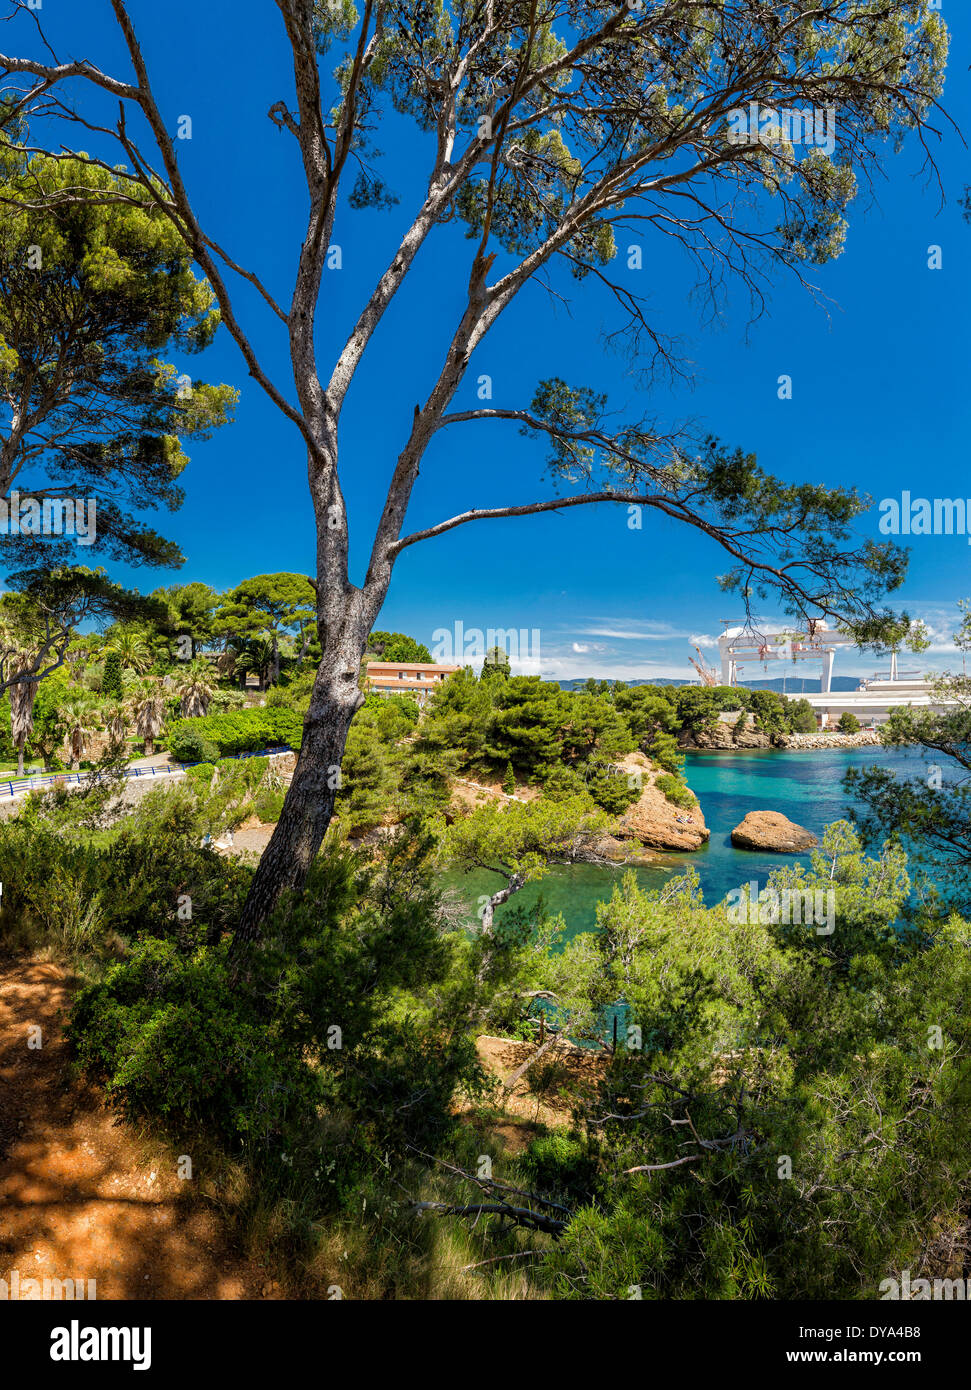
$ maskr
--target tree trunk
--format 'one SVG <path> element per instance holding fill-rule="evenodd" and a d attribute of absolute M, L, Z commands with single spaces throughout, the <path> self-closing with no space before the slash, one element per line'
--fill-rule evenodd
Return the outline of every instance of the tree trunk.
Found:
<path fill-rule="evenodd" d="M 154 740 L 151 738 L 145 738 L 143 748 L 144 756 L 149 757 L 154 756 Z"/>
<path fill-rule="evenodd" d="M 18 763 L 18 777 L 24 777 L 24 748 L 25 736 L 20 736 L 17 741 Z"/>
<path fill-rule="evenodd" d="M 232 955 L 259 935 L 259 926 L 285 891 L 302 887 L 315 858 L 333 814 L 341 764 L 351 721 L 363 698 L 358 686 L 359 666 L 367 635 L 341 642 L 336 652 L 326 652 L 316 677 L 294 774 L 275 831 L 261 858 L 233 938 Z"/>
<path fill-rule="evenodd" d="M 496 908 L 505 903 L 524 886 L 525 878 L 523 874 L 517 873 L 510 876 L 505 887 L 497 891 L 483 903 L 480 909 L 481 928 L 480 933 L 487 941 L 475 978 L 476 985 L 481 986 L 495 953 L 494 934 L 494 917 Z"/>

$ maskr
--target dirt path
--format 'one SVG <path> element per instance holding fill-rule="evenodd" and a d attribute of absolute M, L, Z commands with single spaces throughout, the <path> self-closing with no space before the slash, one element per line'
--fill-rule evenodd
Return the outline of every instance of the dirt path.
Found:
<path fill-rule="evenodd" d="M 139 1135 L 105 1106 L 96 1090 L 71 1078 L 60 1027 L 70 996 L 69 978 L 54 964 L 0 959 L 0 1279 L 8 1280 L 15 1269 L 21 1279 L 97 1279 L 97 1299 L 243 1299 L 260 1297 L 264 1287 L 263 1273 L 230 1250 L 217 1216 L 191 1196 L 191 1183 L 179 1179 L 172 1156 Z M 34 1026 L 41 1027 L 41 1048 L 27 1046 Z"/>

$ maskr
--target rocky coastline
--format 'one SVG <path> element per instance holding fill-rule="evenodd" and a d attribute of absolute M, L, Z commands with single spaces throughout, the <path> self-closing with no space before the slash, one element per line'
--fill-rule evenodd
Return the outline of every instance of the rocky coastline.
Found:
<path fill-rule="evenodd" d="M 853 734 L 820 731 L 809 733 L 770 734 L 750 728 L 736 731 L 731 724 L 718 723 L 710 730 L 697 731 L 683 730 L 679 738 L 679 746 L 687 752 L 714 752 L 762 749 L 791 750 L 844 749 L 881 745 L 879 733 L 871 730 L 862 730 Z"/>

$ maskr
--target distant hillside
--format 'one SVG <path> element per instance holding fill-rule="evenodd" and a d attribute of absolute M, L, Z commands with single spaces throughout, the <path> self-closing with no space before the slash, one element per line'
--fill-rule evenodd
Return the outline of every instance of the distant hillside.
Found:
<path fill-rule="evenodd" d="M 791 696 L 821 693 L 821 680 L 817 678 L 787 676 L 768 679 L 738 682 L 743 688 L 771 690 Z M 626 682 L 630 687 L 651 684 L 661 686 L 674 686 L 697 685 L 697 681 L 660 677 L 652 680 L 639 679 Z M 834 692 L 856 691 L 860 682 L 860 676 L 839 676 L 833 675 L 830 688 Z M 568 691 L 580 691 L 586 683 L 586 677 L 559 681 L 561 688 Z M 615 681 L 608 679 L 607 683 L 613 685 Z"/>

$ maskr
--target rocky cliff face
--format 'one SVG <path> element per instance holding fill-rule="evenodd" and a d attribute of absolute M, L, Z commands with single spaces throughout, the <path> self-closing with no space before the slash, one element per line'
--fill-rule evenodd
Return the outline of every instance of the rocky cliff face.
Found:
<path fill-rule="evenodd" d="M 687 749 L 712 750 L 725 750 L 767 748 L 775 746 L 771 736 L 750 726 L 736 731 L 733 723 L 719 721 L 709 730 L 693 731 L 689 729 L 682 730 L 678 740 L 681 747 Z"/>
<path fill-rule="evenodd" d="M 765 748 L 771 747 L 789 749 L 851 748 L 862 746 L 879 746 L 880 738 L 878 733 L 866 729 L 853 735 L 825 732 L 770 735 L 749 726 L 736 732 L 732 723 L 718 722 L 709 730 L 693 731 L 684 729 L 679 736 L 679 745 L 686 750 L 710 751 Z"/>
<path fill-rule="evenodd" d="M 626 756 L 618 765 L 625 773 L 639 776 L 642 783 L 641 797 L 622 815 L 617 833 L 621 839 L 638 841 L 650 849 L 672 851 L 695 851 L 711 837 L 698 804 L 689 809 L 680 808 L 669 801 L 654 783 L 663 772 L 639 751 Z"/>

